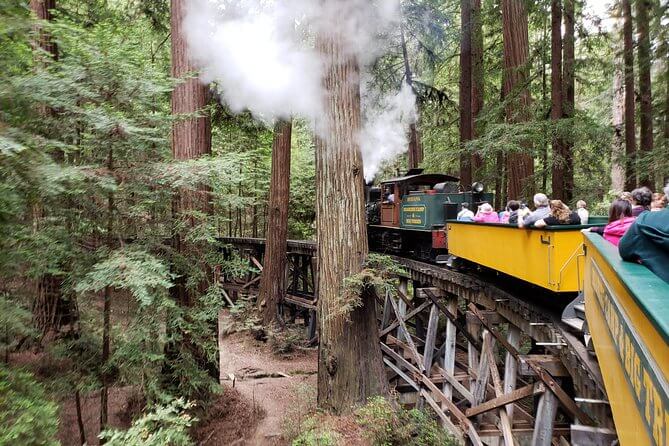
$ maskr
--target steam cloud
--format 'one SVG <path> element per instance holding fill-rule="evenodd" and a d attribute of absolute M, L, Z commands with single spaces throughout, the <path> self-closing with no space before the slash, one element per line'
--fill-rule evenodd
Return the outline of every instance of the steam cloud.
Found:
<path fill-rule="evenodd" d="M 407 150 L 407 127 L 416 120 L 415 97 L 407 85 L 394 94 L 383 94 L 363 79 L 369 77 L 364 73 L 373 61 L 388 50 L 387 36 L 399 24 L 399 9 L 397 0 L 343 0 L 336 2 L 323 2 L 315 0 L 190 0 L 184 24 L 191 59 L 200 69 L 200 77 L 203 82 L 216 84 L 222 100 L 226 102 L 233 112 L 248 110 L 259 119 L 267 121 L 295 116 L 305 117 L 314 124 L 323 113 L 323 98 L 322 73 L 325 62 L 311 43 L 315 32 L 334 32 L 331 16 L 344 17 L 341 34 L 345 36 L 344 49 L 358 57 L 363 72 L 361 90 L 363 106 L 363 128 L 359 135 L 365 169 L 365 178 L 371 180 L 383 162 Z"/>

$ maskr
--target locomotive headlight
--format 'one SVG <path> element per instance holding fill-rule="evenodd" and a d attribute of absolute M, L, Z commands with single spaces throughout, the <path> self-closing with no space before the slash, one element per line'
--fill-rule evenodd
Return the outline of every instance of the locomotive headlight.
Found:
<path fill-rule="evenodd" d="M 477 193 L 481 193 L 483 192 L 485 188 L 483 183 L 479 182 L 476 182 L 472 184 L 472 192 Z"/>

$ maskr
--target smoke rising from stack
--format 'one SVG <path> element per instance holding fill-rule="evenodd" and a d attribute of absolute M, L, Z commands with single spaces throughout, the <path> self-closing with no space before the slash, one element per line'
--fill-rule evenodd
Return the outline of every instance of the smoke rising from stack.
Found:
<path fill-rule="evenodd" d="M 191 59 L 199 68 L 202 82 L 215 83 L 221 98 L 234 113 L 248 110 L 258 119 L 268 122 L 278 118 L 300 117 L 308 119 L 316 132 L 318 120 L 324 113 L 322 100 L 326 93 L 322 85 L 323 57 L 312 47 L 316 33 L 338 33 L 344 37 L 344 49 L 358 59 L 362 71 L 361 92 L 363 107 L 363 128 L 359 134 L 366 179 L 372 179 L 384 161 L 406 151 L 408 126 L 416 119 L 415 96 L 407 85 L 393 94 L 382 93 L 369 81 L 368 68 L 379 57 L 389 51 L 393 31 L 398 28 L 400 17 L 398 2 L 394 0 L 344 0 L 323 2 L 316 0 L 190 0 L 184 24 Z M 345 19 L 332 22 L 334 16 Z"/>

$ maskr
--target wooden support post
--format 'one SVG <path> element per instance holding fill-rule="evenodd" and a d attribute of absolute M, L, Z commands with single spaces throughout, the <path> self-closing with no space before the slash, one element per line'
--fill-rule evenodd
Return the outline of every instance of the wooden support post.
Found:
<path fill-rule="evenodd" d="M 497 398 L 504 396 L 504 391 L 497 367 L 491 336 L 489 334 L 484 340 L 485 343 L 490 343 L 490 347 L 485 350 L 488 357 L 488 362 L 490 374 L 492 378 L 495 395 Z M 499 409 L 500 425 L 504 439 L 505 446 L 514 446 L 514 441 L 511 426 L 505 406 Z M 484 335 L 488 332 L 484 331 Z"/>
<path fill-rule="evenodd" d="M 482 334 L 483 343 L 481 351 L 481 355 L 477 371 L 477 377 L 472 390 L 475 405 L 479 405 L 484 401 L 489 375 L 488 369 L 489 367 L 488 363 L 489 357 L 487 350 L 493 347 L 494 343 L 492 341 L 488 342 L 490 335 L 488 331 L 484 330 Z"/>
<path fill-rule="evenodd" d="M 400 279 L 398 288 L 399 292 L 405 296 L 408 294 L 408 279 L 403 277 Z M 398 310 L 399 312 L 398 317 L 403 318 L 406 314 L 406 302 L 402 299 L 398 299 Z M 401 333 L 401 329 L 398 325 L 397 333 L 397 337 L 400 341 L 404 340 Z"/>
<path fill-rule="evenodd" d="M 553 426 L 558 406 L 558 401 L 554 393 L 549 391 L 545 391 L 540 398 L 536 416 L 535 425 L 532 438 L 532 446 L 550 446 L 552 441 Z"/>
<path fill-rule="evenodd" d="M 517 378 L 518 362 L 509 351 L 508 353 L 507 351 L 505 361 L 504 382 L 504 386 L 503 390 L 505 394 L 513 392 L 516 387 Z M 516 326 L 510 323 L 509 322 L 508 329 L 507 342 L 515 348 L 518 349 L 520 345 L 520 340 L 521 330 Z M 513 415 L 514 405 L 510 404 L 506 406 L 509 422 L 513 426 Z"/>
<path fill-rule="evenodd" d="M 478 370 L 479 358 L 478 351 L 472 343 L 469 341 L 467 342 L 468 354 L 468 366 L 470 370 L 474 371 Z M 466 323 L 466 328 L 471 337 L 478 338 L 480 330 L 480 322 L 469 317 L 470 313 L 473 317 L 474 316 L 471 312 L 467 312 Z M 470 378 L 470 389 L 473 390 L 477 378 Z"/>
<path fill-rule="evenodd" d="M 391 297 L 390 293 L 386 292 L 383 309 L 381 325 L 381 330 L 385 329 L 389 325 L 392 312 L 392 306 L 390 302 Z"/>
<path fill-rule="evenodd" d="M 434 305 L 432 304 L 430 312 L 427 331 L 425 340 L 425 344 L 423 356 L 424 362 L 424 369 L 429 377 L 433 361 L 439 317 L 439 309 Z"/>
<path fill-rule="evenodd" d="M 443 368 L 446 374 L 453 376 L 455 369 L 456 341 L 456 327 L 450 319 L 447 319 L 446 331 L 446 335 L 444 347 Z M 447 310 L 453 314 L 457 314 L 457 308 L 458 300 L 457 296 L 451 295 L 449 298 L 447 305 Z M 452 399 L 452 385 L 447 381 L 445 381 L 442 386 L 443 393 L 447 398 Z"/>

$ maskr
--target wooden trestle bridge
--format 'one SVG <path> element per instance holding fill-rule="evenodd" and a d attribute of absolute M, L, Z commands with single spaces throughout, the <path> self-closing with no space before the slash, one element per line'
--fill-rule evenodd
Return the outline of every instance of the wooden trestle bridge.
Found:
<path fill-rule="evenodd" d="M 477 445 L 522 445 L 611 444 L 616 438 L 611 414 L 597 362 L 578 337 L 566 330 L 553 312 L 522 299 L 478 277 L 404 258 L 395 258 L 407 273 L 398 278 L 397 299 L 387 296 L 380 299 L 379 326 L 380 343 L 391 386 L 398 392 L 400 403 L 433 409 L 446 428 L 462 441 Z M 316 336 L 317 284 L 316 245 L 307 241 L 288 241 L 287 296 L 284 305 L 305 314 L 310 339 Z M 223 241 L 249 261 L 258 272 L 262 270 L 264 239 L 227 238 Z M 252 273 L 242 279 L 230 280 L 220 279 L 231 301 L 259 284 L 259 274 Z"/>

